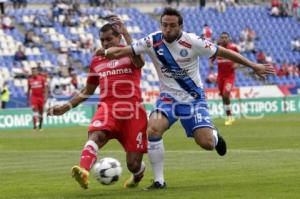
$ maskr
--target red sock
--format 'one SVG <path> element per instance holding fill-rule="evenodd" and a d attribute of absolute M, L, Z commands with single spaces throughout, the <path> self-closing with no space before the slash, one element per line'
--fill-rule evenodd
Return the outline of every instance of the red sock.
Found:
<path fill-rule="evenodd" d="M 80 166 L 81 168 L 85 168 L 88 171 L 90 171 L 91 168 L 95 162 L 97 158 L 97 154 L 98 148 L 97 144 L 93 141 L 89 140 L 86 144 L 83 150 L 82 151 L 80 162 Z"/>

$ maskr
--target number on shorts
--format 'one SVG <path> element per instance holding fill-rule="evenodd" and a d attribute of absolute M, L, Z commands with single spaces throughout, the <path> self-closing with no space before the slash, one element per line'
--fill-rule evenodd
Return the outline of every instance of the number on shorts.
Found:
<path fill-rule="evenodd" d="M 195 123 L 201 123 L 202 121 L 202 117 L 201 113 L 197 113 L 194 118 L 195 118 Z"/>

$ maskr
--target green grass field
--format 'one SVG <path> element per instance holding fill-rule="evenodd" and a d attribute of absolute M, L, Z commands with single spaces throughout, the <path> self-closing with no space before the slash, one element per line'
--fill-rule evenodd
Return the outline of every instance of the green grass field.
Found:
<path fill-rule="evenodd" d="M 42 132 L 31 132 L 31 130 L 0 130 L 0 198 L 96 198 L 108 198 L 112 199 L 127 198 L 141 199 L 146 198 L 183 199 L 232 199 L 236 198 L 243 199 L 300 199 L 300 114 L 289 115 L 269 116 L 259 120 L 252 120 L 240 119 L 234 126 L 225 127 L 222 120 L 214 121 L 226 139 L 229 149 L 228 154 L 224 157 L 219 157 L 215 151 L 208 152 L 198 148 L 192 139 L 187 139 L 181 127 L 177 124 L 168 131 L 164 138 L 166 151 L 165 160 L 165 176 L 169 189 L 146 192 L 140 189 L 150 184 L 152 175 L 147 156 L 144 157 L 147 164 L 147 172 L 139 188 L 129 190 L 122 188 L 123 183 L 130 174 L 124 166 L 122 178 L 116 184 L 109 186 L 100 185 L 92 178 L 89 190 L 82 190 L 76 182 L 70 177 L 70 170 L 73 165 L 78 164 L 81 149 L 87 139 L 86 127 L 46 129 Z M 100 153 L 100 157 L 116 157 L 125 166 L 125 154 L 119 144 L 115 141 L 111 141 Z"/>

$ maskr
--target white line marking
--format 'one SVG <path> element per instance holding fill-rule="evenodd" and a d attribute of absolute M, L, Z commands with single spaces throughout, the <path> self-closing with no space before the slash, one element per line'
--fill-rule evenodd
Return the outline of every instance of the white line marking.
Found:
<path fill-rule="evenodd" d="M 300 149 L 263 149 L 259 150 L 255 149 L 251 150 L 252 149 L 230 149 L 229 148 L 228 153 L 270 153 L 277 152 L 296 153 L 300 153 Z M 26 150 L 24 151 L 1 151 L 0 155 L 6 153 L 63 153 L 79 153 L 82 151 L 78 150 L 42 150 L 38 151 L 30 150 Z M 169 153 L 186 153 L 190 154 L 199 153 L 206 153 L 210 151 L 200 150 L 167 150 L 164 152 Z M 119 150 L 105 151 L 101 151 L 100 149 L 100 153 L 125 153 L 125 151 Z"/>

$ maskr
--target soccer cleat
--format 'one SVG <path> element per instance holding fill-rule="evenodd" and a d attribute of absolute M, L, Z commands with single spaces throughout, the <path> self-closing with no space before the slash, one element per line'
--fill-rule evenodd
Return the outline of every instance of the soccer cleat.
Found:
<path fill-rule="evenodd" d="M 226 119 L 224 124 L 226 125 L 224 126 L 229 126 L 233 124 L 235 120 L 234 118 L 230 116 L 231 117 L 229 117 Z"/>
<path fill-rule="evenodd" d="M 82 188 L 87 189 L 88 187 L 89 182 L 88 180 L 89 176 L 89 172 L 83 168 L 82 168 L 78 166 L 74 166 L 73 168 L 72 166 L 72 177 L 75 178 L 75 179 L 79 184 Z"/>
<path fill-rule="evenodd" d="M 133 188 L 137 187 L 139 183 L 142 179 L 144 176 L 144 174 L 145 168 L 140 174 L 136 175 L 132 175 L 129 179 L 125 181 L 124 186 L 124 188 Z"/>
<path fill-rule="evenodd" d="M 165 189 L 167 188 L 167 186 L 165 182 L 162 184 L 157 181 L 156 182 L 152 181 L 154 182 L 148 187 L 143 189 L 146 191 L 152 190 L 156 190 Z"/>
<path fill-rule="evenodd" d="M 215 148 L 217 152 L 220 156 L 224 156 L 226 154 L 227 150 L 226 142 L 223 137 L 222 137 L 217 129 L 215 130 L 217 130 L 218 142 Z"/>

